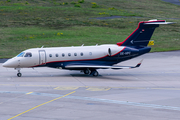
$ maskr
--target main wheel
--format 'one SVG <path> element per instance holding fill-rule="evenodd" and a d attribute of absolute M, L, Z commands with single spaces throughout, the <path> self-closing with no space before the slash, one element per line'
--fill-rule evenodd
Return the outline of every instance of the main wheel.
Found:
<path fill-rule="evenodd" d="M 23 75 L 21 73 L 17 73 L 17 76 L 20 77 Z"/>
<path fill-rule="evenodd" d="M 100 74 L 96 71 L 93 71 L 92 74 L 94 76 L 98 76 Z"/>
<path fill-rule="evenodd" d="M 90 74 L 90 70 L 89 69 L 85 69 L 87 70 L 84 70 L 84 74 Z"/>

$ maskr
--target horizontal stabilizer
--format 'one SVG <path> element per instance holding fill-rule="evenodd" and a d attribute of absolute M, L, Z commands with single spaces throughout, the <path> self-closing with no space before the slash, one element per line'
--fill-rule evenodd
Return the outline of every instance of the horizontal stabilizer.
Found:
<path fill-rule="evenodd" d="M 154 20 L 145 21 L 144 24 L 147 25 L 149 24 L 150 25 L 154 24 L 158 25 L 165 24 L 174 24 L 176 22 L 166 22 L 165 20 L 161 20 L 153 19 Z"/>
<path fill-rule="evenodd" d="M 157 25 L 166 24 L 174 24 L 176 22 L 152 22 L 148 23 L 143 23 L 146 24 L 159 24 Z"/>

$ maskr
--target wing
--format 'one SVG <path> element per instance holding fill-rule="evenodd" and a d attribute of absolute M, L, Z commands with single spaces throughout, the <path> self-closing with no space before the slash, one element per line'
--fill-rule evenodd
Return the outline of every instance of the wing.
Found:
<path fill-rule="evenodd" d="M 140 67 L 141 64 L 143 60 L 142 60 L 135 66 L 107 66 L 103 65 L 105 66 L 101 65 L 68 65 L 64 67 L 67 69 L 82 69 L 87 68 L 102 69 L 128 69 Z"/>

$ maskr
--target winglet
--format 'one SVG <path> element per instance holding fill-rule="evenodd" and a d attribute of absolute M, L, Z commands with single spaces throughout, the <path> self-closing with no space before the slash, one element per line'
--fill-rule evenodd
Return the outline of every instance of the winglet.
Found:
<path fill-rule="evenodd" d="M 143 58 L 135 67 L 131 67 L 133 68 L 140 67 L 142 62 L 143 62 Z"/>

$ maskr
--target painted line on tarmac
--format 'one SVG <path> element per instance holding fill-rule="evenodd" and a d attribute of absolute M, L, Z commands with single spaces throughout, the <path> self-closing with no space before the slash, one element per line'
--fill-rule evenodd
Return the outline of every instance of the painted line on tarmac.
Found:
<path fill-rule="evenodd" d="M 120 89 L 141 89 L 152 90 L 150 89 L 155 90 L 180 90 L 180 88 L 169 88 L 163 87 L 165 88 L 161 87 L 161 88 L 156 87 L 158 88 L 148 87 L 115 87 L 113 88 Z"/>
<path fill-rule="evenodd" d="M 162 109 L 173 110 L 180 111 L 180 107 L 170 106 L 161 105 L 153 104 L 144 103 L 132 102 L 125 101 L 113 100 L 106 99 L 94 98 L 88 97 L 74 96 L 66 95 L 68 96 L 64 96 L 66 98 L 72 99 L 83 100 L 98 102 L 103 102 L 105 103 L 118 104 L 122 105 L 135 106 L 149 108 L 157 108 Z M 41 93 L 36 93 L 34 92 L 28 95 L 36 95 L 43 96 L 52 97 L 56 97 L 56 99 L 58 98 L 60 99 L 61 97 L 62 99 L 63 95 L 57 94 Z M 0 93 L 14 93 L 25 94 L 28 92 L 23 92 L 11 91 L 13 92 L 9 91 L 0 91 Z M 54 98 L 53 100 L 55 100 Z"/>
<path fill-rule="evenodd" d="M 26 85 L 20 84 L 19 86 L 34 87 L 56 87 L 58 85 L 33 85 L 29 84 L 31 85 Z"/>
<path fill-rule="evenodd" d="M 14 91 L 0 91 L 0 93 L 9 93 L 22 94 L 26 94 L 27 92 Z"/>
<path fill-rule="evenodd" d="M 101 87 L 103 88 L 99 87 L 89 87 L 85 90 L 92 91 L 107 91 L 111 89 L 112 88 L 105 88 Z"/>
<path fill-rule="evenodd" d="M 28 84 L 30 85 L 25 84 L 27 85 L 22 84 L 18 84 L 18 86 L 34 87 L 56 87 L 53 89 L 58 90 L 75 90 L 79 88 L 86 88 L 86 90 L 91 91 L 105 91 L 113 89 L 144 89 L 148 90 L 146 89 L 152 90 L 150 89 L 155 90 L 180 90 L 180 88 L 175 88 L 171 87 L 167 88 L 169 87 L 107 87 L 109 86 L 104 87 L 90 86 L 77 86 L 79 87 L 75 86 L 67 86 L 65 87 L 61 86 L 63 87 L 56 85 L 34 85 Z M 17 84 L 0 84 L 0 86 L 17 86 Z"/>
<path fill-rule="evenodd" d="M 20 113 L 17 115 L 8 119 L 9 120 L 10 120 L 17 117 L 30 111 L 44 105 L 59 99 L 67 96 L 76 92 L 77 91 L 72 91 L 74 92 L 71 92 L 67 94 L 54 99 L 49 101 L 36 106 L 21 113 Z"/>
<path fill-rule="evenodd" d="M 0 86 L 15 86 L 15 84 L 0 84 Z"/>
<path fill-rule="evenodd" d="M 27 95 L 32 93 L 34 92 L 29 92 L 25 94 L 27 94 Z"/>
<path fill-rule="evenodd" d="M 162 109 L 175 110 L 180 111 L 180 107 L 168 106 L 154 104 L 140 103 L 134 102 L 122 101 L 114 100 L 104 99 L 94 98 L 86 97 L 72 96 L 67 96 L 66 98 L 76 99 L 83 100 L 94 101 L 98 102 L 111 103 L 124 105 L 137 106 L 143 107 L 156 108 Z"/>
<path fill-rule="evenodd" d="M 57 87 L 53 89 L 57 90 L 75 90 L 79 88 L 80 87 Z"/>

